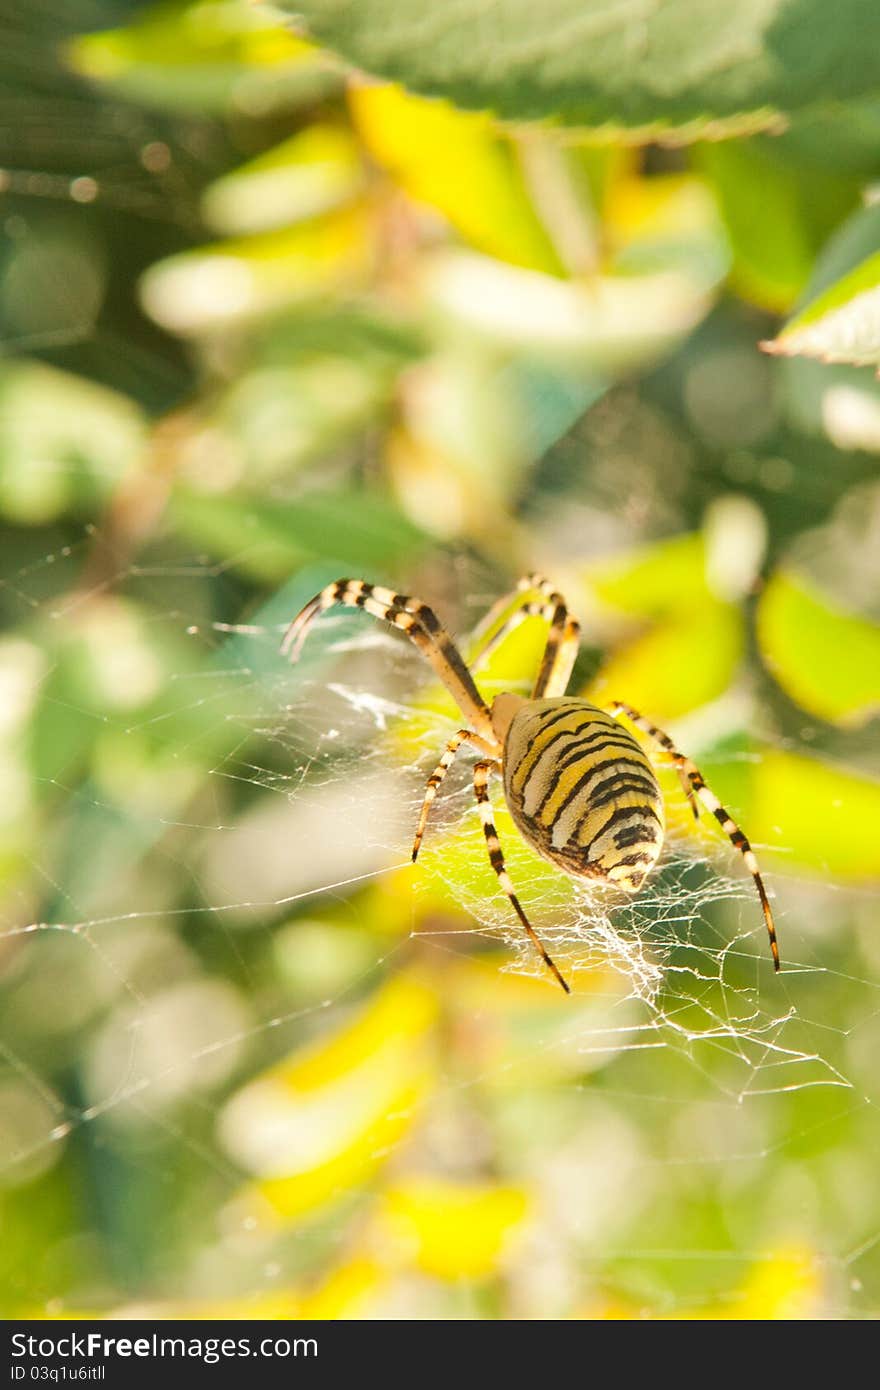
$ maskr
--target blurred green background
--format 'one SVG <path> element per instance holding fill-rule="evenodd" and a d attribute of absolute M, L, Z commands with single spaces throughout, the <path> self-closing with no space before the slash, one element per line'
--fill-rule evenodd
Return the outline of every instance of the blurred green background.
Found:
<path fill-rule="evenodd" d="M 183 1317 L 875 1317 L 880 1309 L 877 848 L 880 679 L 880 315 L 880 20 L 856 0 L 828 10 L 809 0 L 707 18 L 698 0 L 671 0 L 634 35 L 612 7 L 496 0 L 472 19 L 410 0 L 296 4 L 296 32 L 277 9 L 230 0 L 145 6 L 124 0 L 10 0 L 0 21 L 0 790 L 0 1298 L 8 1316 L 134 1312 Z M 534 568 L 563 588 L 584 629 L 573 689 L 632 703 L 676 735 L 757 846 L 777 914 L 784 973 L 775 978 L 751 881 L 712 823 L 693 827 L 672 779 L 669 857 L 635 905 L 578 897 L 498 823 L 523 898 L 576 987 L 566 1000 L 525 952 L 489 869 L 463 771 L 449 783 L 418 867 L 405 867 L 422 785 L 457 717 L 415 654 L 362 618 L 326 618 L 294 670 L 277 653 L 285 623 L 324 582 L 349 573 L 422 595 L 463 639 L 499 595 Z M 546 633 L 534 618 L 502 645 L 480 677 L 485 691 L 528 688 Z"/>

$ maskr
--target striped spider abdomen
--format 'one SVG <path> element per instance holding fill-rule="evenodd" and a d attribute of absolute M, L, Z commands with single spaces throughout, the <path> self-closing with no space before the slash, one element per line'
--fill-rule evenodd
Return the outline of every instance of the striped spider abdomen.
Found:
<path fill-rule="evenodd" d="M 661 852 L 664 834 L 663 798 L 653 767 L 638 741 L 613 716 L 581 699 L 565 696 L 524 702 L 511 719 L 504 744 L 503 765 L 505 795 L 512 817 L 524 839 L 540 854 L 572 875 L 605 879 L 628 892 L 636 893 Z"/>

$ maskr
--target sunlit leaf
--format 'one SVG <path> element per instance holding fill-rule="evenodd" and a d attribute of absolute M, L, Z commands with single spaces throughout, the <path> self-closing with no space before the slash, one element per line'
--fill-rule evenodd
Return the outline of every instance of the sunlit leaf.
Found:
<path fill-rule="evenodd" d="M 261 114 L 297 101 L 315 98 L 332 87 L 335 76 L 315 48 L 286 30 L 269 11 L 234 0 L 172 0 L 147 7 L 122 28 L 105 30 L 76 39 L 69 48 L 69 63 L 84 76 L 109 83 L 130 99 L 187 111 L 222 111 L 232 107 L 249 114 Z"/>
<path fill-rule="evenodd" d="M 762 595 L 758 610 L 757 632 L 764 659 L 776 678 L 791 697 L 812 714 L 845 727 L 862 725 L 880 710 L 880 626 L 837 608 L 799 575 L 781 568 L 772 576 Z"/>
<path fill-rule="evenodd" d="M 663 618 L 707 602 L 740 600 L 751 591 L 758 576 L 766 547 L 766 524 L 761 510 L 745 496 L 723 495 L 716 498 L 704 513 L 702 530 L 664 538 L 590 563 L 582 570 L 586 593 L 583 600 L 588 614 L 600 603 L 599 621 L 620 622 L 621 617 L 634 619 Z"/>
<path fill-rule="evenodd" d="M 840 449 L 862 449 L 872 452 L 880 451 L 880 386 L 875 377 L 856 366 L 815 361 L 806 356 L 790 356 L 780 363 L 781 377 L 785 387 L 791 417 L 799 429 L 824 434 Z M 880 247 L 880 204 L 870 204 L 849 218 L 830 240 L 818 260 L 804 296 L 806 306 L 818 299 Z"/>
<path fill-rule="evenodd" d="M 740 606 L 718 595 L 739 596 L 739 591 L 750 582 L 757 553 L 747 556 L 761 541 L 747 533 L 752 517 L 736 517 L 729 512 L 715 520 L 709 515 L 705 530 L 666 539 L 589 566 L 585 576 L 587 615 L 598 597 L 601 604 L 600 625 L 614 630 L 613 646 L 584 693 L 601 704 L 619 698 L 657 719 L 674 719 L 719 697 L 729 686 L 745 651 L 745 629 Z M 739 540 L 733 560 L 748 559 L 748 573 L 739 574 L 722 547 L 734 530 Z"/>
<path fill-rule="evenodd" d="M 447 103 L 427 100 L 410 95 L 398 87 L 365 84 L 352 87 L 349 100 L 358 131 L 371 155 L 400 182 L 413 198 L 439 210 L 466 239 L 478 249 L 513 264 L 551 273 L 561 272 L 560 261 L 528 195 L 513 145 L 499 134 L 488 115 L 460 112 Z"/>
<path fill-rule="evenodd" d="M 766 860 L 768 851 L 778 851 L 772 857 L 776 870 L 813 873 L 828 878 L 869 883 L 878 880 L 875 826 L 880 815 L 880 783 L 870 777 L 820 759 L 755 742 L 747 742 L 735 753 L 711 750 L 700 755 L 700 768 L 709 784 L 740 821 Z"/>
<path fill-rule="evenodd" d="M 654 624 L 640 636 L 620 646 L 607 658 L 585 693 L 601 704 L 618 698 L 659 719 L 674 719 L 722 695 L 729 685 L 745 651 L 745 631 L 741 613 L 736 606 L 709 599 L 702 604 L 689 606 Z"/>
<path fill-rule="evenodd" d="M 340 126 L 314 123 L 292 137 L 212 183 L 202 196 L 202 212 L 209 226 L 221 235 L 238 236 L 268 231 L 324 213 L 351 199 L 362 188 L 363 172 L 356 146 L 350 135 Z"/>
<path fill-rule="evenodd" d="M 611 607 L 636 616 L 663 616 L 682 607 L 711 597 L 707 576 L 707 552 L 705 538 L 697 531 L 652 543 L 634 552 L 630 551 L 590 565 L 584 575 L 590 591 Z"/>
<path fill-rule="evenodd" d="M 411 1263 L 426 1273 L 442 1279 L 482 1279 L 501 1272 L 515 1240 L 527 1218 L 530 1204 L 527 1192 L 519 1187 L 414 1178 L 385 1192 L 381 1216 L 386 1229 L 386 1239 L 404 1263 Z"/>
<path fill-rule="evenodd" d="M 788 323 L 776 339 L 761 344 L 765 351 L 782 356 L 802 355 L 830 363 L 845 363 L 859 366 L 880 364 L 880 251 L 877 251 L 814 300 Z"/>
<path fill-rule="evenodd" d="M 754 1266 L 742 1289 L 742 1299 L 732 1316 L 750 1320 L 805 1318 L 815 1316 L 822 1289 L 821 1262 L 812 1252 L 805 1250 L 788 1250 L 779 1252 Z"/>
<path fill-rule="evenodd" d="M 465 331 L 481 341 L 562 365 L 575 363 L 597 373 L 630 371 L 656 361 L 699 322 L 712 303 L 707 285 L 681 269 L 666 269 L 642 275 L 598 276 L 586 282 L 567 282 L 465 252 L 447 251 L 427 260 L 422 273 L 423 292 L 430 308 L 459 331 Z"/>
<path fill-rule="evenodd" d="M 186 336 L 220 330 L 298 301 L 317 299 L 330 290 L 347 290 L 360 282 L 369 260 L 370 224 L 365 209 L 355 206 L 335 211 L 292 228 L 219 243 L 159 260 L 147 270 L 141 281 L 140 292 L 145 311 L 167 330 Z"/>
<path fill-rule="evenodd" d="M 306 1047 L 242 1089 L 227 1105 L 220 1120 L 223 1145 L 259 1180 L 252 1199 L 282 1219 L 291 1219 L 341 1196 L 366 1180 L 403 1137 L 415 1119 L 433 1074 L 432 1030 L 438 1008 L 434 994 L 416 976 L 400 976 L 384 986 L 350 1023 L 328 1037 Z"/>

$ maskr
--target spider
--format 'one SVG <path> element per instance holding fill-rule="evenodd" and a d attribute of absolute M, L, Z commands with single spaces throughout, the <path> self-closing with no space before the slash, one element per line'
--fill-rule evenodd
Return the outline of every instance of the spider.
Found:
<path fill-rule="evenodd" d="M 509 632 L 527 617 L 541 615 L 551 626 L 531 697 L 501 692 L 488 707 L 453 640 L 425 602 L 360 579 L 341 579 L 327 586 L 304 607 L 287 629 L 281 649 L 295 663 L 313 619 L 335 604 L 360 608 L 404 631 L 427 657 L 469 724 L 455 733 L 427 782 L 411 855 L 417 859 L 432 803 L 462 744 L 469 743 L 484 756 L 473 767 L 473 783 L 491 865 L 521 924 L 541 958 L 566 993 L 571 989 L 528 919 L 507 873 L 488 794 L 489 772 L 500 772 L 511 817 L 528 845 L 570 875 L 606 881 L 635 895 L 661 853 L 664 835 L 664 805 L 654 768 L 640 742 L 617 721 L 621 714 L 657 744 L 674 763 L 695 818 L 702 802 L 741 854 L 758 890 L 776 971 L 780 965 L 776 931 L 765 888 L 751 844 L 705 782 L 696 765 L 676 748 L 670 738 L 624 701 L 611 701 L 607 710 L 565 693 L 577 656 L 580 628 L 562 596 L 541 575 L 531 574 L 491 609 L 479 630 L 488 631 L 511 603 L 518 605 L 484 643 L 475 660 L 484 660 Z"/>

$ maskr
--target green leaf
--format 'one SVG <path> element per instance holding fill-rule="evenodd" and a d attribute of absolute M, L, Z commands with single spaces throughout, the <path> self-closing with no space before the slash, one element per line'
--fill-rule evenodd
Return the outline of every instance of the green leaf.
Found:
<path fill-rule="evenodd" d="M 880 452 L 880 386 L 874 377 L 855 366 L 814 361 L 805 356 L 793 356 L 781 362 L 782 377 L 790 418 L 800 430 L 827 435 L 837 448 Z M 829 241 L 816 265 L 803 301 L 807 306 L 880 247 L 880 205 L 873 204 L 851 216 Z"/>
<path fill-rule="evenodd" d="M 782 750 L 741 735 L 698 756 L 700 769 L 708 784 L 751 838 L 772 890 L 775 875 L 800 872 L 856 883 L 877 882 L 876 824 L 880 811 L 880 782 L 818 758 Z M 709 818 L 700 817 L 700 834 L 722 844 L 724 834 L 708 824 Z"/>
<path fill-rule="evenodd" d="M 69 510 L 81 513 L 104 500 L 125 473 L 137 464 L 145 439 L 146 425 L 138 409 L 128 398 L 86 379 L 36 362 L 18 361 L 5 364 L 0 374 L 0 513 L 16 522 L 36 525 Z"/>
<path fill-rule="evenodd" d="M 862 725 L 880 710 L 880 627 L 856 615 L 838 610 L 798 575 L 781 570 L 776 572 L 763 592 L 758 609 L 757 636 L 766 663 L 784 689 L 803 708 L 825 720 L 848 727 Z"/>
<path fill-rule="evenodd" d="M 796 117 L 784 134 L 773 137 L 773 142 L 779 154 L 799 163 L 805 170 L 814 169 L 871 178 L 880 176 L 880 96 L 870 95 L 842 105 L 820 105 Z"/>
<path fill-rule="evenodd" d="M 763 349 L 772 354 L 785 356 L 802 355 L 830 363 L 880 366 L 880 251 L 877 251 L 813 302 L 790 322 L 776 339 L 761 344 Z"/>
<path fill-rule="evenodd" d="M 182 531 L 230 562 L 240 572 L 265 580 L 278 580 L 309 559 L 332 558 L 364 572 L 382 572 L 418 550 L 425 541 L 421 532 L 379 494 L 351 490 L 314 493 L 290 502 L 251 498 L 240 494 L 212 495 L 181 488 L 175 494 L 171 508 Z"/>
<path fill-rule="evenodd" d="M 880 204 L 874 203 L 853 214 L 835 233 L 824 248 L 816 264 L 801 305 L 801 309 L 816 299 L 845 275 L 880 248 Z"/>
<path fill-rule="evenodd" d="M 696 152 L 698 166 L 708 177 L 718 199 L 733 250 L 732 282 L 741 295 L 774 312 L 788 312 L 806 287 L 817 254 L 836 225 L 857 206 L 858 185 L 855 179 L 823 171 L 807 170 L 779 156 L 770 140 L 758 140 L 704 144 Z"/>
<path fill-rule="evenodd" d="M 764 350 L 775 355 L 815 358 L 823 362 L 859 366 L 880 364 L 880 207 L 873 205 L 850 218 L 832 239 L 818 262 L 801 308 L 774 340 L 760 344 Z"/>
<path fill-rule="evenodd" d="M 464 107 L 490 108 L 506 119 L 556 118 L 574 125 L 601 127 L 604 135 L 647 139 L 675 129 L 681 139 L 769 128 L 781 116 L 823 101 L 847 101 L 876 89 L 880 78 L 880 8 L 871 0 L 749 0 L 719 8 L 716 0 L 667 0 L 654 6 L 609 5 L 606 0 L 498 0 L 488 5 L 479 0 L 451 6 L 420 0 L 283 0 L 282 8 L 303 18 L 311 34 L 369 73 L 401 81 L 416 92 L 447 97 Z"/>

